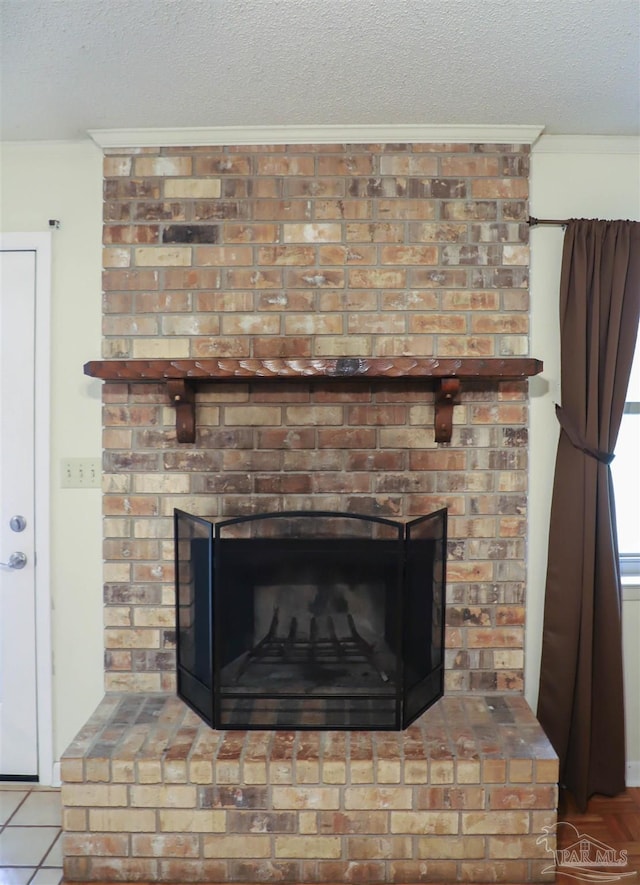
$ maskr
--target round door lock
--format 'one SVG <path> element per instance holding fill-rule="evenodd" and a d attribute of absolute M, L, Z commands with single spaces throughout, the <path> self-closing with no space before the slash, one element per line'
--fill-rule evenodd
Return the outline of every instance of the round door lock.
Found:
<path fill-rule="evenodd" d="M 19 515 L 15 515 L 11 517 L 9 523 L 10 527 L 13 532 L 22 532 L 26 528 L 27 522 L 23 516 Z"/>

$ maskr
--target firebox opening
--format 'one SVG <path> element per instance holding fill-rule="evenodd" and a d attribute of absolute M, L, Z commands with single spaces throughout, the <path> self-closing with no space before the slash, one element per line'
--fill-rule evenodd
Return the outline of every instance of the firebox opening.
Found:
<path fill-rule="evenodd" d="M 268 514 L 216 523 L 176 511 L 176 557 L 179 694 L 216 728 L 303 728 L 398 729 L 406 726 L 442 693 L 442 645 L 446 510 L 405 525 L 389 520 L 337 513 L 294 513 Z"/>

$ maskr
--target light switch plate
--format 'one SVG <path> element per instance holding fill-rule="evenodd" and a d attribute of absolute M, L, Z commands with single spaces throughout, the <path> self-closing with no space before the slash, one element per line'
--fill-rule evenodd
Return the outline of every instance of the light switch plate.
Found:
<path fill-rule="evenodd" d="M 101 463 L 100 459 L 84 458 L 66 458 L 61 461 L 61 488 L 101 488 Z"/>

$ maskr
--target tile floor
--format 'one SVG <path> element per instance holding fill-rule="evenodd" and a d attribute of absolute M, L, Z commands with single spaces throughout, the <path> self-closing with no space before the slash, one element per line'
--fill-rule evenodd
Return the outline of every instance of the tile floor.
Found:
<path fill-rule="evenodd" d="M 60 790 L 42 787 L 35 784 L 0 782 L 0 885 L 59 885 L 62 879 L 61 824 Z"/>

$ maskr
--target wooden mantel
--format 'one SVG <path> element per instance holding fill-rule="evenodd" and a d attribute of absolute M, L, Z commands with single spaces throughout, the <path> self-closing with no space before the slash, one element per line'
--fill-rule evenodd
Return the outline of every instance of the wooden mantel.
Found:
<path fill-rule="evenodd" d="M 182 443 L 195 442 L 195 389 L 199 384 L 235 380 L 241 381 L 283 378 L 290 379 L 395 379 L 418 378 L 430 381 L 435 388 L 435 442 L 444 443 L 451 441 L 453 406 L 463 380 L 523 380 L 542 371 L 543 365 L 540 360 L 529 358 L 460 358 L 444 359 L 401 357 L 380 358 L 344 357 L 328 359 L 179 359 L 96 360 L 85 363 L 84 374 L 107 381 L 165 383 L 170 400 L 176 408 L 177 440 Z"/>

